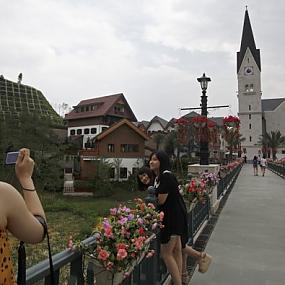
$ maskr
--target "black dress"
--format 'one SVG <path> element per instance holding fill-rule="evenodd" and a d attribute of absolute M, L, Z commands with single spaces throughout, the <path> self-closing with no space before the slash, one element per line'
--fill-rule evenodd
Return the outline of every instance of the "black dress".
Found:
<path fill-rule="evenodd" d="M 177 179 L 175 177 L 172 173 L 167 171 L 159 176 L 159 181 L 155 181 L 156 194 L 168 194 L 167 198 L 164 204 L 159 206 L 159 210 L 164 212 L 164 216 L 163 223 L 164 227 L 161 229 L 160 238 L 161 243 L 164 244 L 169 242 L 171 235 L 177 235 L 181 236 L 182 249 L 188 240 L 187 215 L 186 208 L 182 197 L 179 192 Z"/>

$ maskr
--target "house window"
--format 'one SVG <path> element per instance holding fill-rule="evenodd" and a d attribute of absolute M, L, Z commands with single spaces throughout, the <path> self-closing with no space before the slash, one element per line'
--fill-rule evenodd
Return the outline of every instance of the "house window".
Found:
<path fill-rule="evenodd" d="M 70 131 L 70 135 L 75 135 L 75 130 L 73 129 L 71 130 Z"/>
<path fill-rule="evenodd" d="M 84 107 L 81 107 L 80 110 L 80 112 L 84 112 Z"/>
<path fill-rule="evenodd" d="M 81 135 L 82 133 L 82 129 L 77 129 L 77 135 Z"/>
<path fill-rule="evenodd" d="M 251 143 L 252 141 L 252 137 L 250 135 L 249 140 Z"/>
<path fill-rule="evenodd" d="M 115 168 L 110 168 L 109 171 L 109 178 L 114 179 L 115 177 Z"/>
<path fill-rule="evenodd" d="M 120 104 L 116 105 L 114 107 L 114 112 L 117 113 L 124 113 L 124 105 Z"/>
<path fill-rule="evenodd" d="M 250 84 L 250 92 L 253 92 L 254 91 L 253 86 L 253 84 Z"/>
<path fill-rule="evenodd" d="M 107 151 L 110 152 L 114 152 L 115 151 L 115 147 L 114 144 L 108 144 L 108 146 L 106 147 L 108 147 Z"/>
<path fill-rule="evenodd" d="M 285 154 L 285 150 L 281 150 L 283 151 L 280 153 Z"/>
<path fill-rule="evenodd" d="M 91 128 L 91 134 L 96 134 L 97 132 L 97 128 Z"/>
<path fill-rule="evenodd" d="M 251 124 L 249 124 L 249 129 L 251 129 Z"/>
<path fill-rule="evenodd" d="M 249 105 L 249 110 L 251 110 L 251 105 Z"/>
<path fill-rule="evenodd" d="M 121 144 L 121 152 L 138 152 L 139 149 L 139 145 L 137 144 Z"/>
<path fill-rule="evenodd" d="M 251 120 L 251 114 L 249 114 L 249 120 Z"/>
<path fill-rule="evenodd" d="M 127 168 L 123 167 L 125 168 L 120 168 L 120 178 L 127 178 Z"/>
<path fill-rule="evenodd" d="M 90 111 L 89 110 L 89 106 L 86 106 L 85 109 L 86 112 Z"/>
<path fill-rule="evenodd" d="M 89 128 L 85 128 L 84 130 L 84 134 L 89 134 L 90 131 Z"/>
<path fill-rule="evenodd" d="M 102 127 L 102 132 L 103 132 L 107 129 L 109 128 L 107 127 Z"/>
<path fill-rule="evenodd" d="M 247 83 L 245 86 L 245 91 L 248 92 L 249 92 L 249 85 Z"/>
<path fill-rule="evenodd" d="M 139 168 L 135 167 L 133 167 L 132 170 L 132 175 L 136 175 L 138 172 Z"/>

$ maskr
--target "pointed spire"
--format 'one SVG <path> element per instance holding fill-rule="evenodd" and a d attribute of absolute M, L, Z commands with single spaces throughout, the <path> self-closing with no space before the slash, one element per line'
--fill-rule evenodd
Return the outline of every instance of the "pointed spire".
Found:
<path fill-rule="evenodd" d="M 252 30 L 249 17 L 248 11 L 246 6 L 244 21 L 242 36 L 240 50 L 237 54 L 237 72 L 239 71 L 241 64 L 245 54 L 247 48 L 250 48 L 250 50 L 260 70 L 261 70 L 260 55 L 260 50 L 255 48 L 256 47 Z"/>

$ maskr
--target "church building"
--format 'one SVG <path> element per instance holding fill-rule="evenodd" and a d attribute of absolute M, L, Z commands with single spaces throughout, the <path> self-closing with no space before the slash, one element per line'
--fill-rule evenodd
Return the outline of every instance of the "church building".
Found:
<path fill-rule="evenodd" d="M 270 134 L 270 132 L 280 130 L 281 134 L 285 137 L 285 126 L 284 122 L 285 118 L 285 98 L 263 99 L 261 83 L 261 63 L 260 50 L 256 48 L 255 42 L 247 8 L 245 13 L 243 29 L 240 50 L 237 54 L 237 66 L 238 88 L 238 115 L 241 121 L 240 132 L 245 139 L 242 143 L 242 149 L 251 161 L 254 155 L 262 154 L 262 146 L 260 142 L 261 137 L 266 132 Z M 280 158 L 285 156 L 285 148 L 281 148 L 277 150 L 277 157 Z"/>

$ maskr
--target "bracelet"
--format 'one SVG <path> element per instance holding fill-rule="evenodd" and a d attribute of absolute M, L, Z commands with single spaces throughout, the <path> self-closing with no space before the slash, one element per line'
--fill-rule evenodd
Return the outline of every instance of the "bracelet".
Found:
<path fill-rule="evenodd" d="M 35 188 L 33 189 L 29 189 L 22 187 L 22 190 L 28 191 L 32 192 L 37 190 Z"/>

